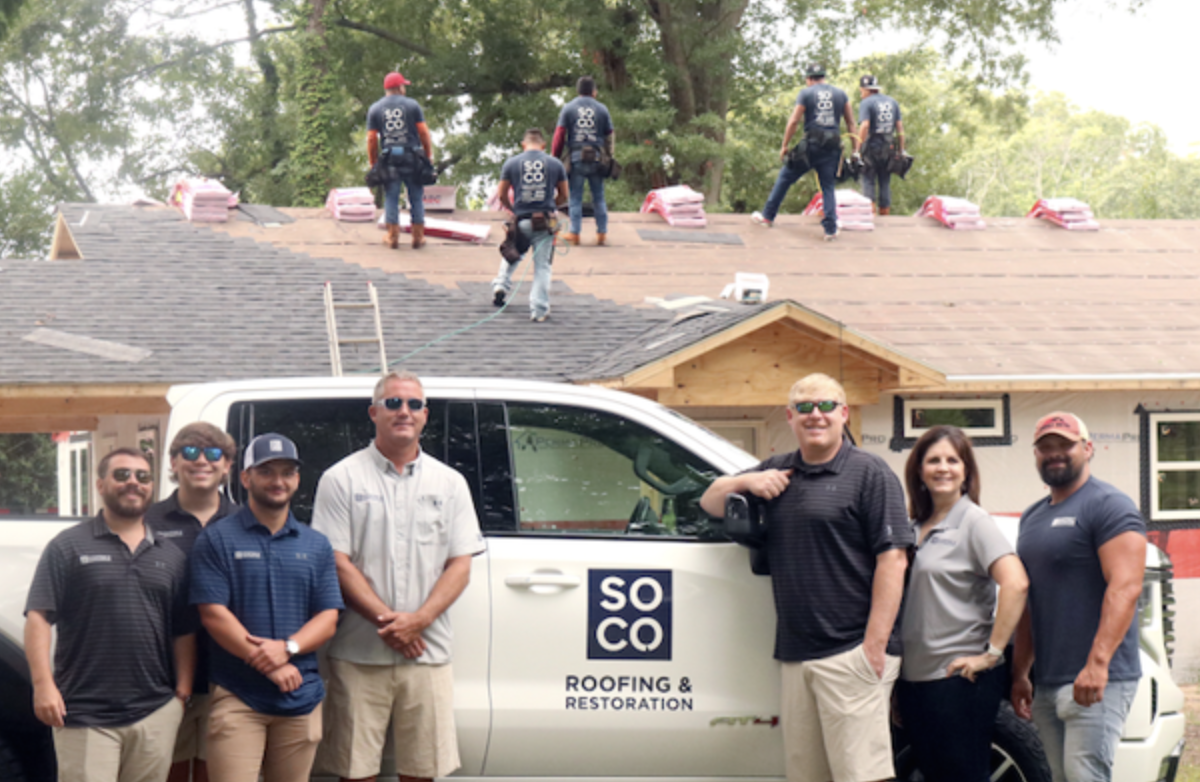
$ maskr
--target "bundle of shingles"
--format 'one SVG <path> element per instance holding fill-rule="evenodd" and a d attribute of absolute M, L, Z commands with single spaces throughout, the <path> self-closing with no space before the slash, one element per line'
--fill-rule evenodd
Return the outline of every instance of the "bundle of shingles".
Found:
<path fill-rule="evenodd" d="M 374 197 L 371 190 L 365 187 L 354 187 L 352 188 L 335 188 L 330 190 L 326 203 L 326 208 L 336 220 L 351 222 L 371 222 L 375 216 L 375 206 Z"/>
<path fill-rule="evenodd" d="M 930 196 L 924 202 L 918 213 L 918 217 L 930 217 L 937 220 L 947 227 L 956 230 L 982 230 L 986 228 L 986 224 L 982 219 L 978 205 L 972 203 L 964 199 L 945 196 Z"/>
<path fill-rule="evenodd" d="M 706 227 L 707 223 L 704 207 L 704 196 L 685 185 L 679 185 L 652 190 L 647 196 L 640 210 L 641 213 L 659 213 L 669 225 L 679 227 Z"/>
<path fill-rule="evenodd" d="M 490 233 L 491 224 L 471 223 L 461 221 L 443 220 L 427 217 L 425 219 L 425 236 L 439 238 L 479 243 L 485 242 Z M 407 212 L 401 212 L 400 217 L 400 230 L 405 233 L 411 233 L 412 228 L 411 217 Z M 385 216 L 381 215 L 377 223 L 380 229 L 386 229 Z"/>
<path fill-rule="evenodd" d="M 237 207 L 239 202 L 237 194 L 232 193 L 218 182 L 207 179 L 183 179 L 175 185 L 170 198 L 170 203 L 180 209 L 190 222 L 226 222 L 228 218 L 228 210 Z"/>
<path fill-rule="evenodd" d="M 855 190 L 845 189 L 835 190 L 837 209 L 837 221 L 839 229 L 854 231 L 870 231 L 874 229 L 872 201 Z M 816 192 L 802 214 L 820 216 L 824 214 L 822 193 Z"/>
<path fill-rule="evenodd" d="M 1088 204 L 1073 198 L 1050 198 L 1038 200 L 1026 217 L 1045 219 L 1068 230 L 1098 230 L 1099 226 Z"/>

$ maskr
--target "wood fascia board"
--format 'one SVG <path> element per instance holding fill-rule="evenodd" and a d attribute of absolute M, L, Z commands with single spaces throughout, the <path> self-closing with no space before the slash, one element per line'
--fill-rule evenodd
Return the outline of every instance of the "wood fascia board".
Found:
<path fill-rule="evenodd" d="M 83 255 L 74 239 L 64 215 L 59 210 L 55 224 L 49 256 L 49 260 L 83 260 Z"/>
<path fill-rule="evenodd" d="M 0 416 L 0 433 L 50 433 L 68 431 L 96 431 L 99 426 L 99 420 L 97 416 L 66 415 L 62 416 L 52 415 L 38 415 L 34 416 Z"/>
<path fill-rule="evenodd" d="M 14 385 L 0 386 L 0 418 L 9 418 L 39 416 L 92 416 L 112 414 L 168 414 L 171 408 L 166 399 L 170 384 L 47 384 L 43 385 Z"/>
<path fill-rule="evenodd" d="M 1028 393 L 1144 391 L 1200 391 L 1200 379 L 1165 379 L 1159 380 L 1152 379 L 1104 380 L 1029 380 L 1011 381 L 995 380 L 972 382 L 948 381 L 943 385 L 927 385 L 906 387 L 892 390 L 902 393 L 960 393 L 967 394 L 990 393 Z"/>

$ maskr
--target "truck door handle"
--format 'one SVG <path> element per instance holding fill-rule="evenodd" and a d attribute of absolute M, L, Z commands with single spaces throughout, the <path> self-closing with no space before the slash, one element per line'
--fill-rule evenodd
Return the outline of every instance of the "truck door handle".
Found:
<path fill-rule="evenodd" d="M 512 587 L 535 587 L 544 586 L 564 588 L 578 587 L 581 583 L 580 577 L 561 573 L 542 572 L 506 576 L 505 585 Z"/>

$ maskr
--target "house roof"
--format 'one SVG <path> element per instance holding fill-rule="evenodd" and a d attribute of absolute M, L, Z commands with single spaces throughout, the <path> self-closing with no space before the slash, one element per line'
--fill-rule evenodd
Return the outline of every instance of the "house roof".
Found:
<path fill-rule="evenodd" d="M 707 229 L 689 232 L 695 235 L 732 234 L 741 244 L 649 240 L 648 231 L 672 230 L 673 237 L 690 233 L 669 229 L 657 215 L 610 214 L 609 247 L 581 246 L 555 258 L 555 278 L 576 291 L 630 305 L 670 295 L 717 296 L 738 271 L 768 274 L 771 300 L 790 299 L 949 377 L 952 387 L 979 386 L 1019 388 L 1200 384 L 1200 300 L 1193 294 L 1200 279 L 1200 221 L 1101 220 L 1100 232 L 1073 232 L 1027 218 L 989 219 L 985 231 L 950 231 L 928 218 L 878 217 L 873 233 L 844 232 L 836 243 L 822 243 L 816 218 L 785 215 L 769 230 L 752 226 L 744 215 L 709 215 Z M 339 257 L 369 267 L 401 271 L 411 277 L 449 286 L 487 283 L 494 271 L 500 214 L 458 211 L 452 219 L 493 224 L 493 233 L 485 245 L 434 240 L 421 252 L 382 249 L 374 224 L 335 223 L 324 210 L 283 209 L 297 221 L 285 228 L 266 228 L 251 222 L 231 222 L 213 227 L 213 231 L 248 237 L 311 254 Z M 653 340 L 753 314 L 743 310 L 680 327 L 660 322 L 642 345 L 628 345 L 588 366 L 605 375 L 653 353 Z M 591 241 L 591 222 L 587 221 L 583 240 Z"/>

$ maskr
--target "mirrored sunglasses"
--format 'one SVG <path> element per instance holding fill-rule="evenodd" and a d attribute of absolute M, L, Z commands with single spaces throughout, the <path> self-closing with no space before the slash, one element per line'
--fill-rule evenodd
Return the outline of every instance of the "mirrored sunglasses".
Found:
<path fill-rule="evenodd" d="M 112 478 L 115 482 L 122 483 L 127 483 L 131 478 L 136 478 L 136 481 L 141 484 L 149 484 L 153 482 L 153 477 L 150 471 L 141 469 L 137 470 L 133 470 L 129 468 L 117 468 L 111 471 Z"/>
<path fill-rule="evenodd" d="M 202 454 L 208 462 L 214 463 L 220 461 L 224 456 L 224 451 L 219 447 L 204 447 L 190 445 L 181 447 L 180 454 L 186 461 L 197 461 Z"/>
<path fill-rule="evenodd" d="M 794 409 L 799 413 L 805 415 L 812 413 L 814 409 L 822 413 L 827 414 L 832 412 L 840 406 L 840 402 L 833 400 L 823 400 L 814 402 L 810 401 L 797 402 L 793 404 Z"/>
<path fill-rule="evenodd" d="M 418 398 L 412 398 L 406 399 L 398 397 L 392 397 L 380 400 L 379 404 L 391 411 L 398 411 L 407 403 L 408 409 L 414 413 L 419 412 L 425 408 L 425 400 Z"/>

